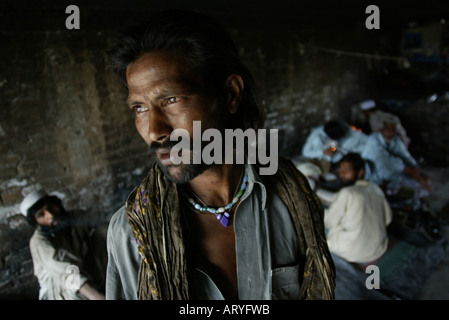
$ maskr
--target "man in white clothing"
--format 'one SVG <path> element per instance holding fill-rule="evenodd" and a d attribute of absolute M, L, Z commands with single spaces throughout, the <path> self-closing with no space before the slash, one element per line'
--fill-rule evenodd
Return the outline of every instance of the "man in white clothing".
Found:
<path fill-rule="evenodd" d="M 95 230 L 84 223 L 80 219 L 81 211 L 66 211 L 60 199 L 55 196 L 49 195 L 43 190 L 38 190 L 32 192 L 25 197 L 20 206 L 20 210 L 30 225 L 37 227 L 30 240 L 30 250 L 33 261 L 34 273 L 38 279 L 40 287 L 39 294 L 39 300 L 104 300 L 104 295 L 101 288 L 104 282 L 106 267 L 106 245 L 102 238 L 93 235 Z"/>
<path fill-rule="evenodd" d="M 392 220 L 392 213 L 389 205 L 381 189 L 375 184 L 363 179 L 365 171 L 364 162 L 360 155 L 355 153 L 347 153 L 339 163 L 339 175 L 345 185 L 334 198 L 334 200 L 325 214 L 325 224 L 327 231 L 328 246 L 331 252 L 349 262 L 358 263 L 367 263 L 377 260 L 387 251 L 388 239 L 386 228 Z"/>

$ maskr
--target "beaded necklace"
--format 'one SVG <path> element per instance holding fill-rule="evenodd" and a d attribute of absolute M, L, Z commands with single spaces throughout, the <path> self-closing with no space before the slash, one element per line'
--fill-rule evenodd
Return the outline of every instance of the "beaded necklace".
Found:
<path fill-rule="evenodd" d="M 247 186 L 248 177 L 246 174 L 243 178 L 242 183 L 237 193 L 234 197 L 232 201 L 226 205 L 218 208 L 213 208 L 206 205 L 199 197 L 195 195 L 204 206 L 200 205 L 200 204 L 190 197 L 186 195 L 188 201 L 193 207 L 193 208 L 201 213 L 205 213 L 208 212 L 216 215 L 217 220 L 220 220 L 221 224 L 225 227 L 229 225 L 230 211 L 233 207 L 239 200 L 243 194 Z"/>

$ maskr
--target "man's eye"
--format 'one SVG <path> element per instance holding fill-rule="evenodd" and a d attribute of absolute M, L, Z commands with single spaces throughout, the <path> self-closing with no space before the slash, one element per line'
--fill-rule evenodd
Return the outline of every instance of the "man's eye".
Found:
<path fill-rule="evenodd" d="M 139 105 L 136 105 L 131 108 L 137 113 L 141 113 L 144 112 L 148 110 L 149 109 Z"/>
<path fill-rule="evenodd" d="M 172 97 L 168 98 L 164 99 L 164 100 L 163 104 L 166 105 L 175 103 L 179 101 L 179 98 L 177 97 Z"/>

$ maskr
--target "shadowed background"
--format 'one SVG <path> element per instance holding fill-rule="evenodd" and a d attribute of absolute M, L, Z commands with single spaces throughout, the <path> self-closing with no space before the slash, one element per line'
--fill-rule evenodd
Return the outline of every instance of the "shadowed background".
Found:
<path fill-rule="evenodd" d="M 149 168 L 148 149 L 134 127 L 132 112 L 125 107 L 126 91 L 109 68 L 106 53 L 118 31 L 151 13 L 169 8 L 191 9 L 205 13 L 217 18 L 231 34 L 243 59 L 254 75 L 267 111 L 266 127 L 279 129 L 279 154 L 290 157 L 298 155 L 311 128 L 337 117 L 349 121 L 351 108 L 366 99 L 375 99 L 381 108 L 399 115 L 412 141 L 410 151 L 423 165 L 447 172 L 449 161 L 447 128 L 449 120 L 449 10 L 445 1 L 424 1 L 410 4 L 404 1 L 377 2 L 349 1 L 238 1 L 234 0 L 110 1 L 18 1 L 5 0 L 0 3 L 0 36 L 2 47 L 0 56 L 0 298 L 37 298 L 37 280 L 34 276 L 28 242 L 33 230 L 18 213 L 19 202 L 31 191 L 42 187 L 61 198 L 66 207 L 85 209 L 94 221 L 100 223 L 107 220 L 124 202 L 127 195 L 141 180 Z M 365 8 L 370 4 L 378 4 L 380 11 L 380 30 L 367 30 L 365 26 Z M 65 8 L 72 3 L 80 8 L 80 30 L 67 30 Z"/>

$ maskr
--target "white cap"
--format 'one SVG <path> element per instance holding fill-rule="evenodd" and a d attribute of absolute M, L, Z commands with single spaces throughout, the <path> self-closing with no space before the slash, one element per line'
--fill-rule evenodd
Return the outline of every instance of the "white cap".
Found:
<path fill-rule="evenodd" d="M 26 196 L 23 200 L 20 205 L 20 212 L 25 216 L 27 216 L 27 212 L 29 208 L 30 208 L 40 200 L 46 196 L 47 196 L 47 194 L 44 190 L 40 189 L 42 190 L 37 190 L 32 192 Z"/>
<path fill-rule="evenodd" d="M 365 100 L 367 101 L 363 101 L 360 105 L 360 109 L 364 111 L 374 108 L 376 105 L 375 101 L 373 100 Z"/>

